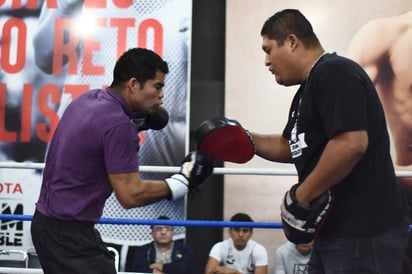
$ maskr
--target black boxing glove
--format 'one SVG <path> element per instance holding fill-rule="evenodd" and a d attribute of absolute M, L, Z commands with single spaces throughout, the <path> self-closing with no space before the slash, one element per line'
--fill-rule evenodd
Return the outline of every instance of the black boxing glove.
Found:
<path fill-rule="evenodd" d="M 141 117 L 138 116 L 134 119 L 132 118 L 133 123 L 135 124 L 139 132 L 141 131 L 150 129 L 155 130 L 159 130 L 164 128 L 168 123 L 169 119 L 169 115 L 166 109 L 162 107 L 159 107 L 151 113 L 145 116 Z"/>
<path fill-rule="evenodd" d="M 315 236 L 320 230 L 322 225 L 326 218 L 326 217 L 330 210 L 332 201 L 332 195 L 330 191 L 328 191 L 316 199 L 311 202 L 309 208 L 299 203 L 296 199 L 295 194 L 298 184 L 294 184 L 286 193 L 281 204 L 281 211 L 282 227 L 287 239 L 295 244 L 308 243 L 313 240 Z"/>
<path fill-rule="evenodd" d="M 205 153 L 198 151 L 192 151 L 185 157 L 182 163 L 181 168 L 179 173 L 173 175 L 165 180 L 170 190 L 171 194 L 171 200 L 175 200 L 184 196 L 191 189 L 196 187 L 205 181 L 207 177 L 211 175 L 213 171 L 213 161 L 210 156 Z"/>

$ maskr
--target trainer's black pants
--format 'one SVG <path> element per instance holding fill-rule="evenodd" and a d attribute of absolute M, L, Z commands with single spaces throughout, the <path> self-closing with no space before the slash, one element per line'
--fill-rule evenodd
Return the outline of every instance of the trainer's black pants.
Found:
<path fill-rule="evenodd" d="M 48 217 L 36 211 L 32 219 L 31 230 L 32 240 L 42 267 L 45 274 L 82 274 L 86 273 L 91 274 L 113 274 L 117 273 L 115 267 L 114 257 L 105 246 L 98 231 L 94 227 L 93 223 L 60 220 Z"/>

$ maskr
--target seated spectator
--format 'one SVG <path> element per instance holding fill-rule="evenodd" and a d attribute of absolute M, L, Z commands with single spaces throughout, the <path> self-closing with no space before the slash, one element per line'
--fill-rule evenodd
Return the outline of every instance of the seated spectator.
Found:
<path fill-rule="evenodd" d="M 229 228 L 228 231 L 230 238 L 215 244 L 212 248 L 209 254 L 209 258 L 206 265 L 205 274 L 267 274 L 268 270 L 268 258 L 267 251 L 264 246 L 251 239 L 253 232 L 253 228 L 239 228 Z M 239 222 L 254 222 L 249 215 L 242 213 L 237 213 L 232 217 L 230 221 Z"/>
<path fill-rule="evenodd" d="M 136 272 L 152 273 L 175 274 L 192 274 L 193 270 L 193 257 L 191 249 L 189 247 L 178 241 L 174 241 L 173 238 L 174 233 L 173 226 L 153 225 L 151 228 L 153 241 L 137 249 L 133 259 L 131 271 Z M 169 219 L 167 216 L 161 216 L 157 219 Z"/>
<path fill-rule="evenodd" d="M 297 245 L 289 241 L 277 248 L 275 254 L 275 274 L 297 274 L 295 273 L 304 274 L 308 274 L 308 265 L 310 258 L 311 250 L 312 252 L 313 241 L 309 243 Z"/>

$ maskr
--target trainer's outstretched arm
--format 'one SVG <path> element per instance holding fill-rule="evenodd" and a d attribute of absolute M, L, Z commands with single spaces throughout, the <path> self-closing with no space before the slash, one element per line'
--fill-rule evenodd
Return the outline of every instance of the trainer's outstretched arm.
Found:
<path fill-rule="evenodd" d="M 257 155 L 267 160 L 277 162 L 288 163 L 292 163 L 291 153 L 288 140 L 280 134 L 266 135 L 259 134 L 255 133 L 251 133 L 256 146 L 256 155 Z"/>

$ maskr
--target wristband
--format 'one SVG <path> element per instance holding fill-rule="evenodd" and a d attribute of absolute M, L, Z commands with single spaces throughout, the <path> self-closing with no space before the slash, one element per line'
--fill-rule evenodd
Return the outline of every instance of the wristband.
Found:
<path fill-rule="evenodd" d="M 189 184 L 188 180 L 184 175 L 180 174 L 175 174 L 170 177 L 166 179 L 165 178 L 166 183 L 168 186 L 171 194 L 169 200 L 173 200 L 173 201 L 182 197 L 186 195 L 188 191 L 188 188 Z"/>

